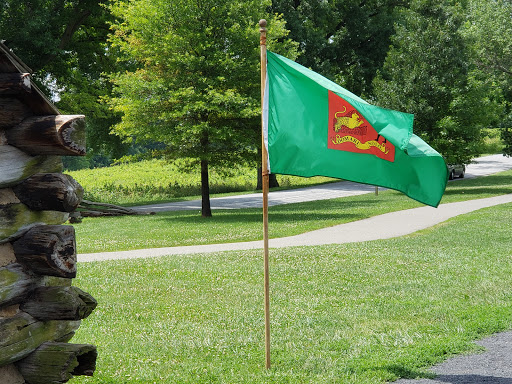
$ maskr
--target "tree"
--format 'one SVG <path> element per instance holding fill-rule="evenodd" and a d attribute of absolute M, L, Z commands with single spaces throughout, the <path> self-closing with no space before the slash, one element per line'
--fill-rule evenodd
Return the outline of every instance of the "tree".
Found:
<path fill-rule="evenodd" d="M 382 106 L 415 114 L 415 132 L 445 156 L 449 163 L 467 163 L 481 151 L 481 128 L 490 124 L 495 118 L 498 107 L 492 88 L 492 84 L 471 65 L 466 41 L 460 31 L 463 21 L 464 10 L 455 1 L 435 0 L 413 0 L 410 8 L 401 12 L 392 44 L 381 73 L 374 82 L 378 103 Z"/>
<path fill-rule="evenodd" d="M 467 21 L 463 30 L 469 41 L 473 62 L 484 74 L 492 79 L 496 88 L 502 91 L 505 100 L 504 111 L 499 120 L 499 125 L 502 129 L 502 138 L 505 143 L 504 153 L 512 157 L 512 37 L 512 5 L 511 1 L 499 0 L 488 1 L 470 0 Z"/>
<path fill-rule="evenodd" d="M 325 1 L 311 0 L 272 0 L 272 11 L 282 14 L 287 23 L 291 38 L 300 43 L 301 54 L 297 61 L 301 64 L 329 78 L 358 95 L 367 96 L 372 95 L 372 81 L 378 69 L 382 67 L 390 42 L 396 10 L 408 6 L 409 0 L 347 0 L 343 1 L 329 0 Z"/>
<path fill-rule="evenodd" d="M 121 156 L 127 148 L 117 136 L 109 135 L 110 126 L 117 118 L 100 99 L 111 91 L 111 86 L 104 74 L 119 69 L 115 51 L 107 46 L 107 37 L 109 33 L 109 23 L 114 19 L 105 7 L 96 0 L 1 0 L 0 17 L 0 38 L 5 39 L 8 46 L 34 70 L 33 77 L 46 94 L 52 95 L 57 106 L 63 113 L 81 113 L 87 116 L 88 153 L 92 154 L 104 152 L 116 156 Z"/>
<path fill-rule="evenodd" d="M 113 45 L 121 50 L 126 61 L 136 64 L 136 70 L 118 73 L 112 77 L 116 94 L 109 102 L 116 112 L 122 113 L 122 121 L 113 128 L 119 135 L 139 141 L 150 140 L 166 143 L 169 158 L 190 158 L 201 168 L 202 202 L 202 216 L 211 216 L 208 175 L 210 166 L 231 165 L 254 159 L 260 140 L 259 125 L 260 106 L 259 43 L 258 19 L 266 14 L 265 9 L 268 5 L 265 1 L 253 0 L 238 2 L 223 0 L 134 0 L 129 2 L 119 1 L 109 7 L 119 21 L 113 25 L 115 32 L 111 38 Z M 269 14 L 269 46 L 294 56 L 294 45 L 287 39 L 283 21 Z"/>

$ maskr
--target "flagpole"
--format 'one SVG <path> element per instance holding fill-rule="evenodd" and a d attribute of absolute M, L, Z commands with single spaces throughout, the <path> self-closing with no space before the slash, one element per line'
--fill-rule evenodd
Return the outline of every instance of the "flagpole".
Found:
<path fill-rule="evenodd" d="M 265 345 L 266 369 L 270 369 L 271 365 L 270 354 L 270 310 L 269 287 L 269 257 L 268 234 L 268 201 L 269 183 L 268 160 L 268 155 L 266 147 L 263 126 L 263 114 L 264 94 L 266 79 L 267 51 L 266 44 L 267 21 L 263 19 L 259 21 L 260 31 L 260 49 L 261 71 L 261 88 L 262 122 L 262 181 L 263 203 L 263 231 L 264 253 L 264 299 L 265 321 Z"/>

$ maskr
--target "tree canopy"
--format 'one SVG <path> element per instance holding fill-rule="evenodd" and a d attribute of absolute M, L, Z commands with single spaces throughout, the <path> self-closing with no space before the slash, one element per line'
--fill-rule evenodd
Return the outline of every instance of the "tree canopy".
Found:
<path fill-rule="evenodd" d="M 442 0 L 433 1 L 413 0 L 409 9 L 400 12 L 392 42 L 382 70 L 374 82 L 376 99 L 382 106 L 415 114 L 415 132 L 445 156 L 450 163 L 467 163 L 481 152 L 481 128 L 486 127 L 496 119 L 499 108 L 498 97 L 493 91 L 491 83 L 471 64 L 468 47 L 461 33 L 464 12 L 458 3 Z"/>
<path fill-rule="evenodd" d="M 387 53 L 393 31 L 396 12 L 408 4 L 408 0 L 348 0 L 342 1 L 292 0 L 272 0 L 272 10 L 282 14 L 287 23 L 287 27 L 290 31 L 290 37 L 299 44 L 301 54 L 296 61 L 327 77 L 358 95 L 369 97 L 372 93 L 372 81 L 377 71 L 381 68 Z"/>
<path fill-rule="evenodd" d="M 112 76 L 115 94 L 109 101 L 114 110 L 122 114 L 122 121 L 113 127 L 116 132 L 125 137 L 166 143 L 168 156 L 194 159 L 201 165 L 203 200 L 202 216 L 210 216 L 208 177 L 208 167 L 219 165 L 232 165 L 255 158 L 260 140 L 259 125 L 260 102 L 259 51 L 259 35 L 257 24 L 269 4 L 258 0 L 239 2 L 212 0 L 135 0 L 128 2 L 117 1 L 109 8 L 118 19 L 111 40 L 113 46 L 120 49 L 123 59 L 134 64 L 136 70 L 117 73 Z M 284 51 L 294 57 L 294 44 L 287 39 L 283 21 L 274 16 L 268 15 L 271 27 L 269 45 Z"/>

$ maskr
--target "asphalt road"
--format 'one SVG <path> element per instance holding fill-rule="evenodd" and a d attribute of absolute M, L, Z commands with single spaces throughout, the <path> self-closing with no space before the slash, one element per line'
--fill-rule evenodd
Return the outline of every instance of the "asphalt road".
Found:
<path fill-rule="evenodd" d="M 322 200 L 358 195 L 375 192 L 375 187 L 346 181 L 332 183 L 310 187 L 289 190 L 275 191 L 269 193 L 269 206 L 302 202 Z M 493 155 L 475 159 L 475 163 L 468 165 L 466 171 L 466 178 L 488 175 L 510 169 L 512 169 L 512 158 L 508 158 L 501 155 Z M 211 198 L 211 205 L 212 209 L 225 209 L 258 208 L 262 208 L 262 197 L 261 193 L 252 193 L 225 197 Z M 134 207 L 134 209 L 145 212 L 156 212 L 182 210 L 201 210 L 201 200 L 194 200 L 192 201 L 186 201 L 149 205 L 138 207 Z"/>

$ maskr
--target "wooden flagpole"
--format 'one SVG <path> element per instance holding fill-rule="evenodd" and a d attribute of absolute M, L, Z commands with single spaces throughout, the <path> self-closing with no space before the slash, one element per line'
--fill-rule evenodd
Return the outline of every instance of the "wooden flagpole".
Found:
<path fill-rule="evenodd" d="M 267 55 L 266 42 L 267 22 L 263 18 L 259 23 L 260 29 L 260 47 L 261 69 L 261 92 L 262 114 L 262 181 L 263 203 L 263 231 L 264 253 L 264 298 L 265 320 L 265 345 L 266 369 L 270 369 L 271 365 L 270 354 L 270 310 L 269 287 L 269 257 L 268 234 L 268 200 L 269 182 L 268 159 L 268 155 L 266 147 L 263 126 L 263 115 L 264 93 L 266 81 L 266 75 Z"/>

